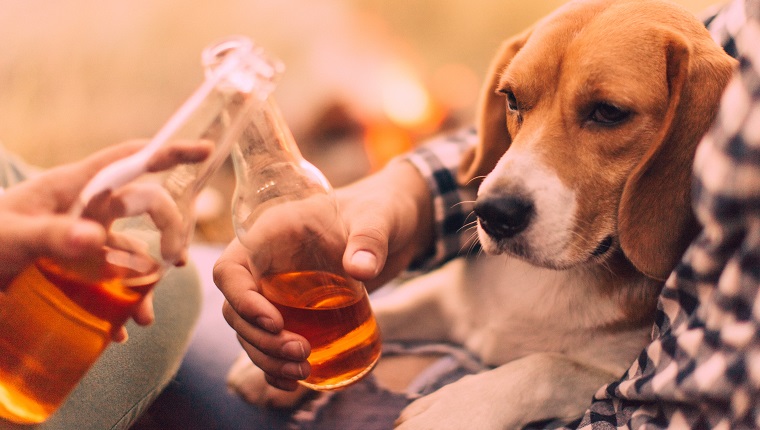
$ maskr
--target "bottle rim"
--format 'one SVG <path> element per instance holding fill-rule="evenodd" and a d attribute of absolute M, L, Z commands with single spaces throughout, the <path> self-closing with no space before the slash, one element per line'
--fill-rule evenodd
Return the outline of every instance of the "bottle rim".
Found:
<path fill-rule="evenodd" d="M 278 80 L 284 71 L 284 64 L 279 60 L 269 55 L 249 38 L 245 36 L 231 36 L 210 45 L 203 50 L 201 57 L 207 79 L 219 78 L 218 89 L 224 91 L 252 93 L 262 100 L 266 99 L 274 89 Z"/>

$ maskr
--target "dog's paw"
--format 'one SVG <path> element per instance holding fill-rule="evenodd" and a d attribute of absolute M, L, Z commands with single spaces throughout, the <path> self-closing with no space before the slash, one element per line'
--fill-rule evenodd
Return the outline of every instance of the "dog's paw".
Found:
<path fill-rule="evenodd" d="M 404 409 L 395 423 L 397 430 L 405 430 L 476 429 L 483 430 L 511 428 L 516 428 L 515 423 L 494 414 L 497 405 L 496 400 L 480 389 L 477 376 L 472 374 L 461 379 L 413 402 Z M 508 407 L 499 402 L 497 407 L 502 408 Z"/>
<path fill-rule="evenodd" d="M 278 389 L 269 385 L 265 378 L 265 373 L 251 362 L 248 356 L 243 352 L 236 360 L 231 367 L 227 376 L 227 386 L 233 392 L 239 395 L 248 402 L 255 405 L 264 407 L 288 409 L 297 406 L 311 392 L 308 388 L 300 386 L 294 391 L 287 391 Z"/>

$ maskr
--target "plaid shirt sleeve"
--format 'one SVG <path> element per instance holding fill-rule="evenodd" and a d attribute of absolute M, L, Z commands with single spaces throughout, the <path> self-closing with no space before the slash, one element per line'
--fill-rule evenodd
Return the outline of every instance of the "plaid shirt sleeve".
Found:
<path fill-rule="evenodd" d="M 428 270 L 462 254 L 477 255 L 478 245 L 475 240 L 474 223 L 468 228 L 468 221 L 474 222 L 474 215 L 471 215 L 476 194 L 476 189 L 459 187 L 455 178 L 459 162 L 463 153 L 477 143 L 477 135 L 474 129 L 466 129 L 450 135 L 435 138 L 402 157 L 414 165 L 426 179 L 433 198 L 435 243 L 431 253 L 413 264 L 410 270 Z"/>

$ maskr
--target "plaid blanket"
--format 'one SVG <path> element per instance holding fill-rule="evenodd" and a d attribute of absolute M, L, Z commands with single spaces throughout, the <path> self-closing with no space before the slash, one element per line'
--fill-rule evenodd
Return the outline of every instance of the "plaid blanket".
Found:
<path fill-rule="evenodd" d="M 383 346 L 383 357 L 414 355 L 434 355 L 438 358 L 415 377 L 407 387 L 402 390 L 392 390 L 379 385 L 372 374 L 355 384 L 343 390 L 318 393 L 298 408 L 290 418 L 286 427 L 290 430 L 321 430 L 326 429 L 359 430 L 392 429 L 394 422 L 404 408 L 414 400 L 432 392 L 467 375 L 481 372 L 490 369 L 476 357 L 462 348 L 454 345 L 416 342 L 386 342 Z"/>

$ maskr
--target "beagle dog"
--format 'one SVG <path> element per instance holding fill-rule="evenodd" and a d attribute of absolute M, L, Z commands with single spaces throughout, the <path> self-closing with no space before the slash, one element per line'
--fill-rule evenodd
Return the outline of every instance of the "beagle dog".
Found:
<path fill-rule="evenodd" d="M 658 0 L 577 0 L 564 5 L 526 31 L 505 42 L 493 62 L 483 92 L 479 120 L 479 143 L 462 163 L 458 180 L 463 184 L 479 183 L 475 209 L 478 239 L 487 255 L 457 259 L 440 269 L 409 281 L 372 303 L 385 340 L 428 340 L 460 344 L 493 369 L 463 378 L 413 402 L 403 411 L 396 424 L 403 429 L 515 429 L 534 421 L 552 419 L 570 420 L 583 414 L 597 389 L 623 375 L 649 341 L 658 293 L 698 228 L 690 208 L 691 166 L 697 144 L 714 119 L 723 88 L 729 80 L 736 62 L 714 43 L 701 22 L 680 7 Z"/>

